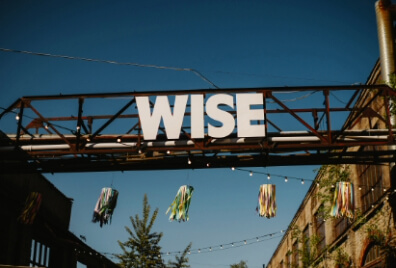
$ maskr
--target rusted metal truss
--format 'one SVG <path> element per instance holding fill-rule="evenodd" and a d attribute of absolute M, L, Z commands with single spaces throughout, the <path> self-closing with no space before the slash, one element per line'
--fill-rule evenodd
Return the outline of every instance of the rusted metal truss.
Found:
<path fill-rule="evenodd" d="M 376 164 L 396 161 L 395 156 L 395 130 L 391 126 L 390 119 L 392 115 L 388 104 L 396 94 L 392 89 L 385 85 L 363 85 L 359 86 L 330 86 L 306 87 L 217 89 L 213 90 L 190 90 L 108 93 L 47 96 L 29 96 L 20 98 L 0 115 L 0 124 L 3 129 L 0 146 L 0 167 L 3 172 L 70 172 L 128 170 L 181 169 L 278 166 L 287 165 L 311 165 L 345 163 L 356 164 L 363 163 Z M 265 137 L 239 138 L 235 131 L 225 138 L 215 138 L 207 136 L 201 139 L 192 138 L 190 132 L 190 109 L 186 109 L 179 139 L 169 140 L 161 124 L 156 141 L 144 140 L 136 102 L 137 96 L 149 96 L 152 106 L 157 96 L 166 96 L 170 99 L 177 95 L 203 94 L 206 99 L 215 94 L 226 94 L 234 96 L 241 93 L 262 93 L 265 115 L 264 121 L 256 124 L 265 124 Z M 5 134 L 4 125 L 10 126 L 11 119 L 17 123 L 14 132 Z M 236 111 L 227 107 L 223 109 L 237 120 Z M 204 113 L 206 129 L 209 121 L 217 124 Z M 359 129 L 360 125 L 368 125 L 363 129 Z M 285 100 L 283 96 L 294 97 Z"/>

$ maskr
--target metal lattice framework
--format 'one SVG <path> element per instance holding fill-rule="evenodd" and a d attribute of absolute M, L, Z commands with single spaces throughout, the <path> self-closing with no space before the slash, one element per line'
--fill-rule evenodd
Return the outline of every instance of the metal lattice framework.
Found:
<path fill-rule="evenodd" d="M 391 112 L 388 104 L 396 93 L 386 85 L 364 85 L 355 86 L 286 87 L 284 88 L 253 88 L 135 92 L 44 96 L 29 96 L 20 98 L 1 114 L 0 124 L 12 115 L 13 121 L 17 122 L 14 133 L 2 134 L 0 152 L 1 169 L 5 172 L 28 172 L 33 170 L 41 172 L 68 172 L 130 170 L 185 169 L 232 167 L 246 167 L 348 163 L 353 164 L 366 163 L 373 164 L 395 162 L 395 131 L 390 124 Z M 234 96 L 240 93 L 262 93 L 265 115 L 264 121 L 266 133 L 264 137 L 238 138 L 235 132 L 225 138 L 215 138 L 207 136 L 201 139 L 191 138 L 190 131 L 189 118 L 191 114 L 188 106 L 185 112 L 179 140 L 168 140 L 164 128 L 161 126 L 156 140 L 150 141 L 144 140 L 136 102 L 137 96 L 149 96 L 153 106 L 156 96 L 168 96 L 202 94 L 207 98 L 214 94 L 220 93 Z M 298 95 L 293 101 L 286 101 L 278 97 L 288 95 L 284 93 Z M 359 129 L 361 120 L 369 120 L 370 129 Z M 349 98 L 342 97 L 342 101 L 335 101 L 334 97 L 340 94 Z M 224 109 L 237 120 L 235 111 Z M 205 122 L 212 120 L 205 114 Z M 370 122 L 377 122 L 375 126 Z"/>

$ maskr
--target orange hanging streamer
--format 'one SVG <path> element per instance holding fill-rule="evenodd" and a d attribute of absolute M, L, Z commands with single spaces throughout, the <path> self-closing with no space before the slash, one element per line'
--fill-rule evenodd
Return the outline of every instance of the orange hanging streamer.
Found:
<path fill-rule="evenodd" d="M 330 215 L 339 218 L 344 216 L 349 218 L 353 218 L 354 216 L 354 191 L 353 184 L 349 182 L 337 182 L 336 185 L 333 202 L 331 209 Z"/>
<path fill-rule="evenodd" d="M 258 196 L 258 204 L 256 210 L 259 214 L 259 216 L 264 217 L 270 218 L 276 216 L 277 207 L 276 202 L 276 186 L 272 184 L 264 184 L 260 186 L 260 190 Z"/>
<path fill-rule="evenodd" d="M 28 196 L 25 203 L 25 206 L 21 214 L 18 218 L 19 221 L 24 224 L 33 224 L 33 223 L 41 205 L 42 197 L 41 193 L 35 192 L 31 192 Z"/>

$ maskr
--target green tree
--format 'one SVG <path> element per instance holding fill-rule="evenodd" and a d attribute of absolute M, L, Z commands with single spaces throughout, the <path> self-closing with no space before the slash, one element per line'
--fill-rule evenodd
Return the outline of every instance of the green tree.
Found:
<path fill-rule="evenodd" d="M 243 261 L 238 262 L 240 263 L 230 265 L 230 268 L 248 268 L 247 264 L 246 262 L 242 260 Z"/>
<path fill-rule="evenodd" d="M 190 251 L 192 244 L 190 243 L 183 252 L 180 256 L 176 256 L 175 259 L 175 261 L 169 261 L 167 267 L 172 268 L 187 268 L 191 266 L 189 265 L 188 264 L 189 258 L 187 257 L 186 256 L 189 251 Z"/>
<path fill-rule="evenodd" d="M 143 203 L 143 216 L 142 220 L 136 213 L 135 217 L 130 217 L 131 225 L 132 223 L 133 230 L 126 226 L 124 226 L 130 237 L 126 242 L 117 241 L 124 253 L 116 255 L 120 262 L 121 267 L 130 268 L 165 268 L 160 252 L 161 248 L 159 244 L 162 237 L 163 233 L 152 232 L 152 228 L 158 213 L 158 207 L 153 213 L 150 220 L 150 212 L 151 208 L 148 202 L 147 196 L 145 193 Z"/>

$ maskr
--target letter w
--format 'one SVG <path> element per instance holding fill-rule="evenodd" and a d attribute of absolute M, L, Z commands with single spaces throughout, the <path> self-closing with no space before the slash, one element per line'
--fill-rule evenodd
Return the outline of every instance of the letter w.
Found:
<path fill-rule="evenodd" d="M 175 95 L 175 101 L 173 111 L 173 115 L 172 113 L 168 98 L 167 96 L 158 96 L 157 95 L 152 114 L 151 113 L 150 105 L 148 96 L 136 97 L 136 101 L 143 134 L 145 140 L 155 140 L 157 135 L 160 123 L 162 117 L 165 130 L 168 139 L 179 139 L 181 128 L 183 121 L 187 103 L 188 99 L 188 95 Z"/>

